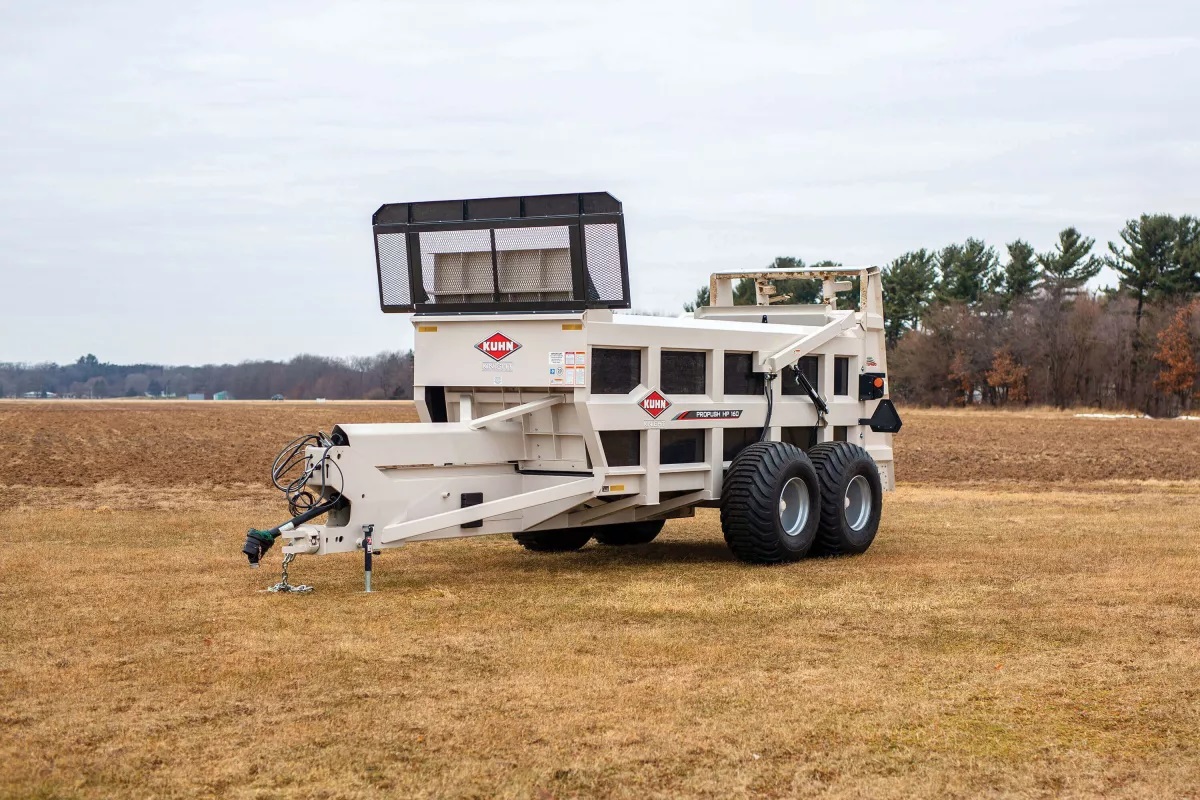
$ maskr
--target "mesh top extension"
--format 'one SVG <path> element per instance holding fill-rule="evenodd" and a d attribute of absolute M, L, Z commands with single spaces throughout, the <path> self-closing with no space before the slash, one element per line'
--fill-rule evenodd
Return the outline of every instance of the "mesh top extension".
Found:
<path fill-rule="evenodd" d="M 621 202 L 606 192 L 388 204 L 382 206 L 372 215 L 381 308 L 384 312 L 452 313 L 561 311 L 594 308 L 630 308 L 626 244 Z"/>

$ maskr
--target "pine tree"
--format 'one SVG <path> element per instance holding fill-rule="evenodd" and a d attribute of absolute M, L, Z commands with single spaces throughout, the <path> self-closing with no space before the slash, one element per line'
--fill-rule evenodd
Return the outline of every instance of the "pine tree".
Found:
<path fill-rule="evenodd" d="M 934 265 L 934 256 L 924 249 L 907 253 L 891 262 L 882 272 L 882 282 L 886 335 L 888 343 L 894 345 L 905 331 L 915 328 L 933 295 L 937 280 L 937 274 Z"/>
<path fill-rule="evenodd" d="M 1009 309 L 1014 302 L 1031 294 L 1037 282 L 1038 274 L 1038 265 L 1034 248 L 1024 240 L 1018 239 L 1006 245 L 1008 260 L 997 277 L 995 290 L 1000 297 L 1002 308 Z"/>
<path fill-rule="evenodd" d="M 1179 231 L 1179 222 L 1169 214 L 1152 215 L 1142 215 L 1139 219 L 1129 220 L 1119 234 L 1124 245 L 1109 242 L 1110 257 L 1107 262 L 1120 276 L 1120 288 L 1137 301 L 1136 317 L 1140 326 L 1146 302 L 1173 295 L 1171 276 L 1176 252 L 1176 241 Z"/>
<path fill-rule="evenodd" d="M 1168 289 L 1175 295 L 1200 294 L 1200 219 L 1186 215 L 1177 219 L 1174 266 L 1167 278 Z"/>
<path fill-rule="evenodd" d="M 1052 296 L 1061 299 L 1085 285 L 1087 281 L 1096 276 L 1103 265 L 1103 260 L 1091 254 L 1095 239 L 1084 237 L 1075 227 L 1069 227 L 1060 231 L 1059 240 L 1054 250 L 1038 255 L 1038 262 L 1042 269 L 1042 284 Z"/>
<path fill-rule="evenodd" d="M 697 289 L 694 301 L 685 303 L 683 307 L 686 312 L 694 312 L 698 307 L 710 305 L 710 287 L 706 285 Z"/>
<path fill-rule="evenodd" d="M 996 251 L 981 240 L 969 237 L 963 245 L 953 244 L 942 249 L 937 256 L 937 262 L 941 275 L 941 281 L 937 290 L 938 299 L 945 301 L 959 301 L 971 304 L 979 302 L 993 283 L 998 261 Z"/>
<path fill-rule="evenodd" d="M 1174 285 L 1176 281 L 1171 277 L 1180 225 L 1175 218 L 1165 214 L 1149 215 L 1144 214 L 1135 220 L 1128 220 L 1119 234 L 1124 245 L 1109 242 L 1110 255 L 1106 262 L 1119 274 L 1119 289 L 1135 300 L 1135 327 L 1130 360 L 1130 392 L 1136 391 L 1142 360 L 1141 352 L 1143 345 L 1141 331 L 1146 303 L 1175 293 Z"/>

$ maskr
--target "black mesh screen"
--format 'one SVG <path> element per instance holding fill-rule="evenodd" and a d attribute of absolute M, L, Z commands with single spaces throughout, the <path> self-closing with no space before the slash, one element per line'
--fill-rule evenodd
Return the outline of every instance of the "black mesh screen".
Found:
<path fill-rule="evenodd" d="M 724 357 L 724 394 L 729 395 L 762 395 L 764 391 L 765 374 L 753 372 L 753 366 L 752 353 L 726 353 Z"/>
<path fill-rule="evenodd" d="M 599 435 L 606 459 L 610 467 L 636 466 L 640 464 L 640 431 L 628 430 L 630 431 L 600 431 Z"/>
<path fill-rule="evenodd" d="M 626 308 L 630 306 L 621 203 L 606 192 L 391 204 L 381 207 L 373 217 L 383 311 L 466 312 L 581 310 L 588 308 Z"/>
<path fill-rule="evenodd" d="M 620 243 L 618 227 L 615 223 L 584 224 L 584 248 L 586 253 L 587 295 L 589 301 L 620 302 L 623 298 L 625 289 L 620 254 Z"/>
<path fill-rule="evenodd" d="M 591 352 L 592 394 L 627 394 L 641 383 L 641 350 L 628 350 L 594 347 Z"/>
<path fill-rule="evenodd" d="M 758 427 L 752 428 L 723 428 L 723 460 L 731 461 L 746 447 L 758 441 L 761 435 L 762 429 Z"/>
<path fill-rule="evenodd" d="M 406 245 L 406 235 L 401 233 L 385 233 L 377 235 L 376 241 L 377 246 L 381 305 L 407 306 L 412 304 L 408 259 Z"/>
<path fill-rule="evenodd" d="M 671 394 L 704 394 L 706 390 L 706 352 L 662 350 L 661 355 L 661 367 L 660 384 L 662 391 Z"/>
<path fill-rule="evenodd" d="M 675 464 L 700 462 L 704 461 L 704 429 L 674 430 L 661 430 L 660 437 L 660 464 Z"/>

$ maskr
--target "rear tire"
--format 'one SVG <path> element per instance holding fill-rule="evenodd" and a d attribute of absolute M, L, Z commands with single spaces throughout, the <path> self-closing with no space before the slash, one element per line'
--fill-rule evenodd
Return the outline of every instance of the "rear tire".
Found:
<path fill-rule="evenodd" d="M 591 538 L 592 534 L 588 529 L 555 529 L 553 530 L 514 533 L 513 538 L 527 550 L 535 552 L 565 552 L 578 550 L 585 546 Z"/>
<path fill-rule="evenodd" d="M 882 488 L 878 468 L 871 456 L 861 447 L 847 442 L 825 442 L 810 448 L 808 453 L 820 479 L 821 494 L 820 519 L 813 553 L 821 555 L 838 555 L 861 554 L 869 548 L 877 533 L 882 511 Z"/>
<path fill-rule="evenodd" d="M 814 542 L 820 513 L 820 492 L 817 474 L 805 453 L 795 446 L 780 442 L 759 442 L 746 447 L 733 462 L 725 476 L 720 503 L 720 517 L 726 543 L 738 560 L 750 563 L 778 563 L 799 560 L 805 556 Z"/>
<path fill-rule="evenodd" d="M 665 520 L 650 520 L 646 521 L 598 526 L 592 529 L 594 538 L 601 544 L 612 546 L 620 546 L 646 544 L 654 540 L 662 530 L 665 524 Z"/>

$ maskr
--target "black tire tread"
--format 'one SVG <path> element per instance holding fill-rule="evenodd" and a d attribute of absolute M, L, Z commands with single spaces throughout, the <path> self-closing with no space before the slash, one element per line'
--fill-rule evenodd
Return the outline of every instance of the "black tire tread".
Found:
<path fill-rule="evenodd" d="M 725 540 L 730 549 L 739 560 L 751 563 L 779 563 L 796 559 L 795 554 L 783 547 L 773 533 L 777 503 L 771 492 L 771 476 L 782 470 L 793 460 L 806 458 L 804 452 L 793 445 L 781 442 L 758 442 L 743 449 L 730 466 L 723 483 L 720 506 L 720 518 Z"/>
<path fill-rule="evenodd" d="M 838 556 L 861 552 L 849 547 L 839 533 L 841 526 L 841 517 L 844 513 L 844 498 L 840 492 L 841 479 L 857 460 L 865 457 L 874 467 L 874 461 L 864 449 L 852 443 L 844 442 L 823 442 L 808 449 L 808 455 L 818 473 L 821 496 L 819 524 L 813 550 L 814 555 Z"/>

